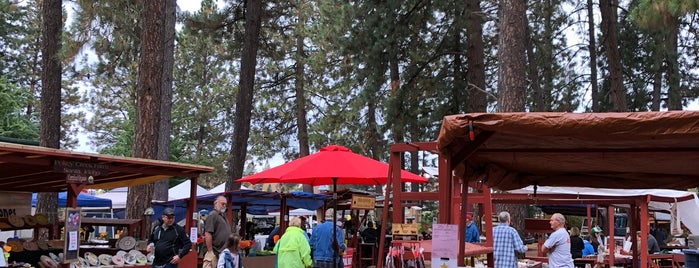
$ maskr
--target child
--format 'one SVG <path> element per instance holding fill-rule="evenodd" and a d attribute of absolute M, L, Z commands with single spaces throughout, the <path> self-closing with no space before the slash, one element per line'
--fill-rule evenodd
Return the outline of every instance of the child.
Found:
<path fill-rule="evenodd" d="M 217 268 L 243 268 L 242 263 L 241 257 L 239 253 L 239 249 L 240 237 L 236 234 L 231 234 L 228 238 L 226 243 L 226 247 L 220 254 L 218 259 Z"/>

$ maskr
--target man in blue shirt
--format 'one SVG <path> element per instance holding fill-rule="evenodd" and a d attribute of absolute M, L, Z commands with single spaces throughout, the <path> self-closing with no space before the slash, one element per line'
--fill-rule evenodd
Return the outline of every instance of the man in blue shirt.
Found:
<path fill-rule="evenodd" d="M 310 243 L 314 265 L 314 267 L 325 268 L 335 267 L 334 264 L 333 259 L 338 263 L 338 267 L 343 267 L 341 255 L 333 258 L 334 253 L 333 242 L 333 228 L 336 228 L 336 237 L 340 251 L 346 249 L 343 239 L 342 230 L 331 221 L 325 221 L 325 222 L 313 228 L 312 236 L 310 238 Z"/>
<path fill-rule="evenodd" d="M 493 228 L 493 245 L 494 267 L 501 268 L 517 268 L 517 258 L 514 252 L 525 253 L 527 249 L 518 233 L 514 228 L 510 227 L 510 213 L 503 211 L 498 214 L 499 225 Z"/>
<path fill-rule="evenodd" d="M 477 227 L 474 223 L 473 225 L 472 216 L 469 214 L 466 215 L 466 226 L 464 242 L 475 243 L 480 242 L 480 235 Z"/>

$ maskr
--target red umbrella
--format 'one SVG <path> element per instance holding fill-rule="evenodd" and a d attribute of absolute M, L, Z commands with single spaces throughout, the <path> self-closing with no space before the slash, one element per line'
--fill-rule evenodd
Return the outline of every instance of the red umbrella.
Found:
<path fill-rule="evenodd" d="M 380 185 L 386 183 L 389 171 L 389 165 L 385 163 L 360 155 L 353 153 L 346 147 L 335 145 L 330 145 L 320 149 L 320 152 L 291 161 L 284 164 L 237 180 L 237 182 L 249 182 L 253 184 L 266 183 L 283 183 L 306 184 L 315 186 L 320 185 L 333 185 L 333 190 L 336 190 L 336 184 L 349 184 Z M 428 179 L 401 169 L 401 182 L 426 183 Z M 336 207 L 333 211 L 333 223 L 337 222 Z M 335 229 L 333 227 L 333 241 L 337 245 Z M 334 254 L 338 256 L 337 247 Z M 332 200 L 337 198 L 335 193 Z"/>
<path fill-rule="evenodd" d="M 316 186 L 333 184 L 333 178 L 337 179 L 337 184 L 349 184 L 378 185 L 385 184 L 387 180 L 389 165 L 385 163 L 351 152 L 348 148 L 336 145 L 330 145 L 320 149 L 320 152 L 303 157 L 284 164 L 237 180 L 237 182 L 248 182 L 253 184 L 266 183 L 282 183 L 305 184 Z M 401 182 L 426 183 L 428 179 L 401 169 Z"/>

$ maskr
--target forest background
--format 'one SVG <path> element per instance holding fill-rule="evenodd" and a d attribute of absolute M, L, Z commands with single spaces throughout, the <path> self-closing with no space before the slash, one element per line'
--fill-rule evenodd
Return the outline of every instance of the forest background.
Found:
<path fill-rule="evenodd" d="M 198 11 L 181 10 L 175 1 L 0 0 L 0 137 L 39 141 L 42 146 L 75 150 L 79 136 L 88 136 L 89 144 L 98 153 L 149 158 L 213 166 L 216 172 L 202 176 L 199 183 L 209 187 L 236 179 L 268 166 L 274 156 L 289 160 L 302 157 L 328 144 L 340 144 L 368 157 L 385 161 L 391 143 L 436 140 L 443 115 L 476 112 L 594 112 L 684 110 L 699 97 L 699 20 L 699 0 L 603 0 L 555 1 L 551 0 L 451 1 L 408 0 L 404 1 L 266 1 L 252 0 L 202 1 Z M 167 199 L 167 188 L 146 184 L 129 190 L 129 200 Z M 417 173 L 420 166 L 428 165 L 429 156 L 407 154 L 404 167 Z M 40 194 L 39 211 L 55 211 L 52 194 Z M 141 215 L 148 204 L 128 203 L 127 217 Z M 228 183 L 227 190 L 239 189 L 240 184 Z"/>

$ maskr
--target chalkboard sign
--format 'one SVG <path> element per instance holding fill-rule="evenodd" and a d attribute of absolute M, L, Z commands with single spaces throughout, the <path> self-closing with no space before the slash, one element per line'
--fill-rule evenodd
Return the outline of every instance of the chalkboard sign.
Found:
<path fill-rule="evenodd" d="M 78 258 L 79 254 L 79 231 L 81 224 L 81 208 L 66 208 L 65 213 L 65 233 L 64 258 L 64 263 L 77 262 L 80 260 Z"/>

